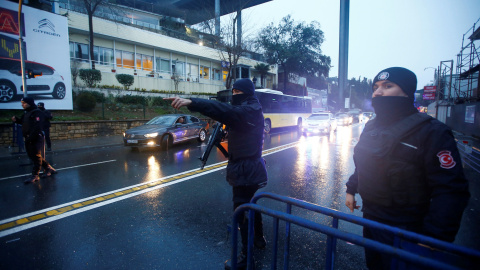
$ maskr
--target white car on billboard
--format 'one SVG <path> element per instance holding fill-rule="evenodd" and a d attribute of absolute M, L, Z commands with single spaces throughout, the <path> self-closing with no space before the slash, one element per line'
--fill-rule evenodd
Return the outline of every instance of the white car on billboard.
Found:
<path fill-rule="evenodd" d="M 47 65 L 30 61 L 25 61 L 25 66 L 26 72 L 31 72 L 36 75 L 32 78 L 26 79 L 28 96 L 49 95 L 56 99 L 62 99 L 66 96 L 66 91 L 64 79 L 55 69 Z M 21 61 L 18 59 L 0 57 L 0 102 L 3 103 L 14 101 L 17 96 L 23 95 L 22 77 L 21 66 Z"/>

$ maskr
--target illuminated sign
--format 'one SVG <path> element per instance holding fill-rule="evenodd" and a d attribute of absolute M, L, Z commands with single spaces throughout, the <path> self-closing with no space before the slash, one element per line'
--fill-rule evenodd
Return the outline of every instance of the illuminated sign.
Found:
<path fill-rule="evenodd" d="M 436 86 L 425 86 L 424 88 L 423 99 L 426 100 L 435 100 L 436 92 Z"/>
<path fill-rule="evenodd" d="M 18 16 L 18 12 L 11 10 L 0 8 L 0 32 L 11 34 L 18 36 L 19 35 Z M 24 19 L 23 13 L 21 17 L 22 23 L 22 36 L 25 36 Z"/>
<path fill-rule="evenodd" d="M 20 59 L 20 48 L 18 39 L 14 39 L 0 34 L 0 57 L 3 57 L 16 59 Z M 25 47 L 25 42 L 23 42 L 23 43 Z M 26 52 L 25 55 L 26 57 Z"/>

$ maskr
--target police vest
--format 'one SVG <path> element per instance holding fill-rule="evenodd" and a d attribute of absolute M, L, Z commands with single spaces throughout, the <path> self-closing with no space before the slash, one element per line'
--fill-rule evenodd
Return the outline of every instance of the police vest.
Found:
<path fill-rule="evenodd" d="M 422 163 L 413 157 L 399 157 L 392 154 L 397 146 L 400 144 L 402 139 L 412 134 L 423 124 L 433 118 L 425 114 L 419 113 L 415 113 L 393 125 L 385 129 L 380 129 L 375 127 L 375 119 L 367 123 L 354 150 L 354 159 L 358 175 L 358 187 L 357 189 L 363 200 L 380 205 L 388 207 L 393 206 L 411 206 L 428 203 L 429 199 L 428 194 L 428 184 L 425 180 Z"/>
<path fill-rule="evenodd" d="M 251 159 L 260 158 L 262 153 L 263 140 L 264 126 L 264 122 L 262 114 L 260 110 L 257 115 L 251 115 L 250 119 L 247 122 L 237 126 L 228 128 L 228 146 L 229 160 L 234 161 L 242 159 Z"/>

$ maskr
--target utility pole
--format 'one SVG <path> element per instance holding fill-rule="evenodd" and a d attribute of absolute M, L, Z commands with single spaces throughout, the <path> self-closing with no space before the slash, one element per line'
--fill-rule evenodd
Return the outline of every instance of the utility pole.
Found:
<path fill-rule="evenodd" d="M 26 79 L 25 66 L 24 51 L 25 49 L 23 45 L 23 40 L 22 21 L 22 8 L 23 0 L 19 0 L 18 19 L 19 39 L 20 57 L 21 63 L 22 83 L 24 95 L 24 97 L 27 97 L 27 86 Z"/>
<path fill-rule="evenodd" d="M 348 76 L 348 55 L 349 33 L 349 4 L 350 0 L 340 0 L 340 26 L 339 33 L 340 31 L 339 40 L 339 69 L 338 73 L 339 89 L 339 101 L 344 103 L 343 94 L 346 89 Z"/>

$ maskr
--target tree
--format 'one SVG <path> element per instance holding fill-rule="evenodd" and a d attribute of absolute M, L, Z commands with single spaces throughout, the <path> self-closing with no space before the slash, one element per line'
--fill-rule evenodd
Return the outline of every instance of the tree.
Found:
<path fill-rule="evenodd" d="M 317 22 L 313 22 L 308 25 L 303 22 L 297 23 L 289 16 L 283 18 L 278 25 L 272 23 L 260 31 L 256 39 L 256 44 L 257 48 L 263 51 L 268 64 L 278 64 L 283 70 L 284 92 L 286 89 L 286 84 L 288 77 L 291 73 L 302 76 L 314 76 L 319 77 L 323 75 L 327 78 L 331 65 L 331 61 L 330 57 L 323 55 L 321 50 L 321 46 L 324 40 L 323 32 Z"/>
<path fill-rule="evenodd" d="M 88 16 L 89 32 L 89 46 L 91 65 L 91 69 L 95 69 L 94 47 L 93 26 L 93 16 L 97 8 L 101 5 L 108 5 L 108 0 L 83 0 L 84 5 L 86 12 Z"/>
<path fill-rule="evenodd" d="M 92 88 L 96 86 L 96 84 L 100 82 L 102 77 L 101 74 L 102 73 L 98 70 L 90 69 L 80 69 L 79 73 L 79 77 L 84 81 L 87 86 L 88 87 Z"/>
<path fill-rule="evenodd" d="M 236 72 L 238 61 L 251 47 L 252 42 L 248 37 L 246 29 L 244 28 L 244 24 L 242 24 L 242 32 L 238 36 L 237 21 L 242 12 L 236 12 L 222 18 L 222 26 L 220 29 L 220 36 L 215 36 L 215 48 L 217 51 L 223 67 L 227 72 L 225 83 L 226 89 L 230 89 L 236 79 Z M 201 23 L 197 26 L 198 30 L 214 35 L 214 20 L 210 20 Z M 241 10 L 242 6 L 235 6 L 236 10 Z M 236 5 L 241 5 L 244 3 L 239 1 Z M 201 12 L 211 12 L 208 9 Z M 244 17 L 241 21 L 245 21 Z M 214 13 L 212 11 L 212 18 Z"/>
<path fill-rule="evenodd" d="M 269 70 L 270 70 L 270 66 L 268 64 L 260 63 L 259 63 L 254 66 L 255 72 L 256 70 L 259 74 L 260 72 L 261 80 L 261 86 L 264 87 L 263 83 L 264 81 L 264 77 L 267 75 Z"/>
<path fill-rule="evenodd" d="M 131 85 L 133 85 L 134 81 L 134 76 L 129 74 L 116 74 L 115 76 L 118 82 L 123 85 L 125 90 L 128 90 Z"/>

